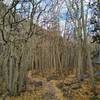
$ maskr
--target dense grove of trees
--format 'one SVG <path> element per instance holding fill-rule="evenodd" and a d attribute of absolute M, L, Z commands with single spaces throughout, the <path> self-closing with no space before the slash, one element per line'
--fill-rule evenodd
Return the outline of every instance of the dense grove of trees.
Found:
<path fill-rule="evenodd" d="M 84 75 L 87 71 L 87 68 L 90 74 L 92 89 L 96 90 L 95 89 L 94 78 L 94 70 L 92 62 L 92 57 L 91 52 L 95 52 L 97 53 L 100 48 L 98 44 L 98 47 L 95 43 L 91 45 L 90 41 L 90 37 L 88 37 L 87 29 L 88 15 L 88 10 L 87 13 L 84 9 L 84 0 L 61 0 L 63 1 L 57 0 L 51 0 L 47 3 L 42 6 L 44 2 L 43 0 L 29 0 L 28 3 L 30 3 L 31 8 L 30 9 L 24 8 L 26 6 L 22 3 L 25 3 L 25 1 L 21 1 L 21 9 L 17 10 L 16 7 L 20 2 L 19 0 L 13 0 L 11 4 L 8 6 L 3 3 L 3 1 L 0 1 L 0 94 L 4 93 L 8 93 L 10 95 L 17 95 L 25 88 L 27 71 L 30 70 L 35 71 L 41 73 L 45 75 L 52 72 L 52 69 L 58 75 L 64 79 L 65 75 L 69 75 L 69 73 L 70 69 L 72 73 L 76 75 L 76 77 L 79 81 L 84 80 Z M 71 22 L 74 27 L 71 31 L 67 26 L 68 22 L 66 19 L 65 26 L 66 26 L 63 32 L 60 31 L 60 25 L 59 18 L 56 16 L 59 16 L 61 8 L 61 3 L 64 3 L 64 5 L 67 9 L 70 16 L 68 20 L 70 20 L 70 24 Z M 70 34 L 74 35 L 70 38 Z M 65 16 L 67 20 L 67 18 L 69 16 Z M 20 14 L 20 11 L 24 11 L 22 12 Z M 71 33 L 69 34 L 66 33 L 69 32 Z M 23 15 L 26 13 L 26 16 Z M 63 36 L 60 34 L 63 33 Z M 88 6 L 90 3 L 89 1 Z"/>

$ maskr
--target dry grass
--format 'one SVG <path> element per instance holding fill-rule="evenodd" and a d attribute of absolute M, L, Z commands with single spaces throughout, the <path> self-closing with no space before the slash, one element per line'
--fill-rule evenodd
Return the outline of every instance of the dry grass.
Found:
<path fill-rule="evenodd" d="M 46 78 L 38 76 L 33 76 L 35 77 L 34 80 L 39 80 L 37 79 L 42 80 L 43 80 L 47 83 L 45 83 L 45 84 L 42 88 L 38 88 L 34 90 L 25 92 L 20 95 L 21 96 L 13 97 L 6 97 L 6 100 L 44 100 L 42 99 L 41 98 L 44 92 L 45 93 L 47 90 L 48 92 L 51 88 L 51 92 L 53 90 L 55 93 L 56 98 L 57 96 L 57 100 L 68 100 L 64 98 L 62 91 L 58 88 L 57 89 L 57 84 L 61 82 L 67 82 L 67 83 L 73 81 L 75 77 L 72 75 L 71 77 L 71 75 L 68 77 L 64 79 L 66 80 L 62 81 L 64 80 L 52 80 L 48 82 L 46 82 L 46 81 Z M 91 99 L 89 98 L 93 96 L 93 93 L 91 91 L 91 83 L 90 79 L 86 78 L 88 79 L 86 79 L 81 83 L 81 87 L 77 89 L 72 90 L 71 93 L 74 99 L 72 100 L 96 100 L 96 99 Z M 96 91 L 97 91 L 99 95 L 98 96 L 99 99 L 97 99 L 98 100 L 100 100 L 100 81 L 97 81 L 96 86 Z M 1 97 L 0 100 L 2 100 Z"/>

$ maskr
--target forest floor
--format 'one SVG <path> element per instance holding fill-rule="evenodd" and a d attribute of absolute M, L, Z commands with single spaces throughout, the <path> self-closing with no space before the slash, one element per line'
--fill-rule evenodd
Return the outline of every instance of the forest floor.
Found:
<path fill-rule="evenodd" d="M 89 78 L 85 78 L 84 81 L 78 82 L 77 79 L 75 79 L 74 75 L 70 75 L 66 78 L 63 80 L 52 75 L 53 76 L 49 76 L 45 78 L 46 77 L 42 77 L 38 75 L 37 75 L 33 77 L 33 81 L 34 80 L 32 84 L 28 84 L 27 87 L 27 91 L 22 93 L 20 96 L 14 97 L 6 97 L 6 100 L 100 100 L 100 80 L 98 77 L 96 80 L 96 89 L 95 91 L 96 93 L 94 97 L 92 90 L 91 92 L 91 82 Z"/>

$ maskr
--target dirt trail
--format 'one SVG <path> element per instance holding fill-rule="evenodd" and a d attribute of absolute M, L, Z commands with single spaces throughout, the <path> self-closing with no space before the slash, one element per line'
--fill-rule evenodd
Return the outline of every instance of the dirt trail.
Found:
<path fill-rule="evenodd" d="M 75 78 L 75 77 L 71 75 L 72 76 L 67 77 L 64 81 L 60 79 L 61 80 L 52 79 L 49 81 L 47 81 L 47 78 L 41 77 L 40 76 L 33 78 L 33 83 L 28 88 L 29 90 L 23 93 L 18 97 L 6 97 L 6 100 L 96 100 L 100 100 L 100 81 L 98 81 L 96 86 L 98 87 L 96 87 L 97 95 L 98 99 L 94 97 L 93 97 L 93 93 L 91 91 L 91 84 L 90 79 L 86 79 L 80 83 L 78 83 L 78 82 Z M 91 99 L 89 98 L 92 97 L 94 98 Z"/>

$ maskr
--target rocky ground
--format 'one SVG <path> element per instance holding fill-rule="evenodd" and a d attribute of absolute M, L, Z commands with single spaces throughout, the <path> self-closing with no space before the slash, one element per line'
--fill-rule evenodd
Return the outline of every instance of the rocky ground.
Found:
<path fill-rule="evenodd" d="M 78 80 L 73 76 L 75 75 L 71 75 L 64 79 L 65 80 L 60 79 L 56 76 L 51 75 L 51 76 L 46 77 L 46 78 L 38 76 L 33 77 L 33 81 L 32 84 L 27 84 L 27 91 L 21 94 L 20 96 L 16 97 L 6 97 L 6 100 L 100 100 L 100 81 L 98 77 L 96 80 L 96 91 L 95 89 L 96 93 L 94 97 L 92 90 L 91 92 L 91 82 L 89 78 L 85 78 L 85 80 L 80 82 L 78 82 Z"/>

